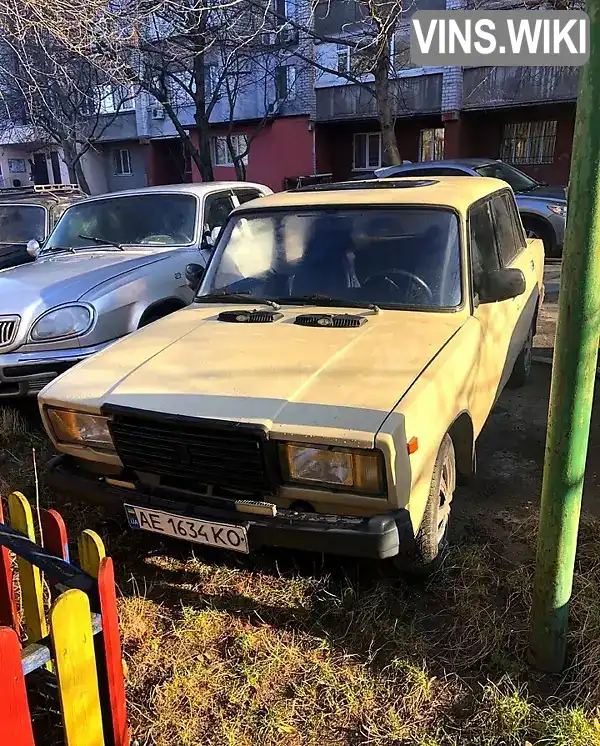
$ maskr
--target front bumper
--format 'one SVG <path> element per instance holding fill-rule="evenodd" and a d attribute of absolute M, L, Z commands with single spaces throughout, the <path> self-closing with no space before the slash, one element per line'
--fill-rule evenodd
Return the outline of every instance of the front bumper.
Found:
<path fill-rule="evenodd" d="M 406 508 L 366 518 L 305 513 L 279 509 L 275 517 L 237 512 L 232 500 L 218 500 L 198 496 L 193 502 L 181 500 L 180 496 L 175 497 L 167 490 L 159 488 L 149 493 L 111 485 L 104 478 L 93 475 L 79 468 L 75 460 L 67 456 L 59 456 L 50 462 L 46 476 L 46 483 L 60 493 L 78 501 L 83 500 L 102 505 L 125 515 L 123 507 L 125 503 L 215 522 L 246 525 L 250 551 L 266 546 L 302 550 L 348 556 L 380 559 L 413 554 L 415 546 L 414 534 L 409 513 Z"/>
<path fill-rule="evenodd" d="M 106 348 L 112 342 L 107 342 L 96 346 L 61 350 L 46 350 L 23 352 L 17 351 L 0 355 L 0 399 L 33 395 L 37 395 L 49 382 L 72 366 Z"/>

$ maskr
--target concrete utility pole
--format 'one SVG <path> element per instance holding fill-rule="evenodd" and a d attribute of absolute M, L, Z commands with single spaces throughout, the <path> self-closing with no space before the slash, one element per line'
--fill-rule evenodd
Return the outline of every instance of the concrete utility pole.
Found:
<path fill-rule="evenodd" d="M 534 664 L 542 670 L 559 671 L 564 665 L 568 624 L 568 605 L 571 594 L 598 353 L 600 325 L 600 0 L 587 0 L 587 10 L 590 20 L 590 59 L 581 72 L 570 180 L 568 216 L 559 303 L 559 314 L 554 356 L 542 492 L 537 556 L 530 630 L 530 652 Z"/>

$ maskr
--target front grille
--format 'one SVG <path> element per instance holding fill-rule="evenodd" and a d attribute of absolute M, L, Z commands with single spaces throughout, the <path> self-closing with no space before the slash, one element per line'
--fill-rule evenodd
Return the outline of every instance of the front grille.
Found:
<path fill-rule="evenodd" d="M 0 347 L 8 346 L 13 342 L 18 329 L 19 317 L 13 316 L 11 317 L 0 317 Z"/>
<path fill-rule="evenodd" d="M 191 487 L 211 485 L 251 493 L 272 493 L 274 488 L 266 461 L 268 443 L 264 431 L 259 428 L 215 421 L 186 418 L 163 418 L 159 415 L 142 416 L 135 414 L 115 414 L 110 426 L 116 450 L 124 466 L 137 471 L 162 476 L 183 478 Z"/>

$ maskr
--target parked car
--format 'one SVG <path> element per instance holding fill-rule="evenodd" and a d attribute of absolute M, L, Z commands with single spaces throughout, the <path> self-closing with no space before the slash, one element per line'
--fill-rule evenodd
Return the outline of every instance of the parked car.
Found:
<path fill-rule="evenodd" d="M 543 290 L 543 248 L 540 239 L 526 239 L 510 187 L 497 179 L 440 178 L 314 186 L 267 197 L 235 209 L 226 223 L 193 305 L 117 343 L 51 383 L 38 397 L 45 428 L 61 455 L 51 465 L 47 480 L 73 499 L 100 502 L 126 514 L 132 527 L 244 552 L 264 545 L 394 560 L 401 567 L 432 569 L 444 550 L 457 474 L 471 475 L 475 467 L 475 441 L 505 383 L 523 384 L 530 372 L 532 341 Z"/>
<path fill-rule="evenodd" d="M 542 239 L 546 255 L 550 257 L 561 257 L 563 247 L 567 210 L 566 187 L 548 185 L 537 181 L 517 168 L 498 160 L 482 158 L 464 158 L 460 159 L 412 163 L 378 169 L 375 173 L 377 178 L 390 178 L 422 176 L 482 176 L 502 179 L 510 185 L 515 194 L 517 204 L 527 236 Z"/>
<path fill-rule="evenodd" d="M 0 188 L 0 270 L 33 261 L 26 249 L 27 242 L 32 238 L 41 243 L 46 239 L 68 206 L 88 197 L 77 185 L 41 185 L 21 188 Z"/>
<path fill-rule="evenodd" d="M 212 241 L 232 209 L 244 202 L 271 193 L 266 186 L 241 182 L 205 184 L 184 184 L 125 191 L 94 198 L 69 206 L 43 247 L 31 240 L 29 250 L 37 256 L 36 262 L 0 272 L 0 398 L 35 394 L 57 375 L 76 363 L 105 348 L 115 340 L 188 304 L 194 295 L 186 280 L 186 264 L 199 269 L 205 265 L 211 250 Z"/>

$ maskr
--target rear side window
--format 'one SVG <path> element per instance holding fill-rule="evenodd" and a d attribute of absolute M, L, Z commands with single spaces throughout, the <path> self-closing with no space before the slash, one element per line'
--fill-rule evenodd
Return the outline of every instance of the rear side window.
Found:
<path fill-rule="evenodd" d="M 252 200 L 259 198 L 263 196 L 261 192 L 255 189 L 246 189 L 244 190 L 235 190 L 234 193 L 238 200 L 241 205 Z"/>
<path fill-rule="evenodd" d="M 499 268 L 499 262 L 495 237 L 494 224 L 492 220 L 489 201 L 475 206 L 469 213 L 469 224 L 470 246 L 473 275 L 473 284 L 476 291 L 479 287 L 482 274 L 493 271 Z"/>
<path fill-rule="evenodd" d="M 511 209 L 511 201 L 508 194 L 500 194 L 492 198 L 491 203 L 492 211 L 494 220 L 499 252 L 502 263 L 505 266 L 510 264 L 522 248 L 516 230 L 515 222 Z"/>

